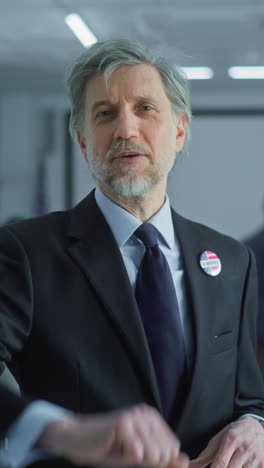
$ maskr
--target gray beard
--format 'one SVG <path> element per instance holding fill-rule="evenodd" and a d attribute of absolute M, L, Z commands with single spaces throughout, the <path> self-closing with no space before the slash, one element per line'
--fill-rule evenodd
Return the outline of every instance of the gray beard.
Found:
<path fill-rule="evenodd" d="M 148 193 L 157 186 L 162 179 L 170 172 L 174 165 L 176 158 L 176 152 L 174 139 L 164 153 L 166 157 L 160 156 L 159 160 L 162 164 L 158 168 L 153 166 L 148 169 L 144 175 L 136 176 L 137 168 L 133 167 L 124 167 L 122 170 L 122 174 L 117 175 L 112 172 L 110 166 L 111 162 L 110 156 L 121 150 L 118 148 L 110 150 L 107 155 L 107 160 L 110 162 L 102 164 L 96 154 L 96 152 L 89 148 L 88 152 L 91 156 L 89 160 L 90 169 L 94 179 L 109 187 L 113 192 L 123 197 L 139 197 Z M 137 151 L 134 144 L 127 143 L 126 145 L 122 144 L 122 150 L 130 151 Z M 144 152 L 140 147 L 138 151 Z"/>

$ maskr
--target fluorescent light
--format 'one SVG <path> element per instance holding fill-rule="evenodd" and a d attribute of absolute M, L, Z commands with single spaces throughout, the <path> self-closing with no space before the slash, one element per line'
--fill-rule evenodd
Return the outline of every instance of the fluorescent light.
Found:
<path fill-rule="evenodd" d="M 85 47 L 89 46 L 97 42 L 97 38 L 95 36 L 89 28 L 78 14 L 73 13 L 66 16 L 65 21 L 66 23 L 72 31 L 80 41 Z"/>
<path fill-rule="evenodd" d="M 182 67 L 182 69 L 186 75 L 188 79 L 193 80 L 205 80 L 213 78 L 214 74 L 214 73 L 212 69 L 208 67 Z"/>
<path fill-rule="evenodd" d="M 264 66 L 239 66 L 229 67 L 228 72 L 229 76 L 234 79 L 264 79 Z"/>

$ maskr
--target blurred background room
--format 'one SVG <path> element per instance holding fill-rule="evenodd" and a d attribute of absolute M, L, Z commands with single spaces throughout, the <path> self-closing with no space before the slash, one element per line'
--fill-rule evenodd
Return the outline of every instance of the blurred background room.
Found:
<path fill-rule="evenodd" d="M 193 111 L 192 138 L 188 153 L 179 160 L 170 178 L 169 193 L 172 204 L 181 214 L 211 226 L 238 239 L 244 239 L 259 229 L 263 222 L 262 200 L 264 196 L 264 0 L 170 0 L 0 0 L 0 223 L 42 214 L 49 211 L 70 208 L 93 188 L 93 181 L 76 144 L 72 142 L 67 129 L 68 124 L 69 106 L 64 89 L 64 76 L 68 67 L 84 46 L 72 31 L 78 15 L 94 34 L 81 40 L 85 44 L 96 40 L 122 37 L 139 40 L 183 67 L 191 82 Z"/>

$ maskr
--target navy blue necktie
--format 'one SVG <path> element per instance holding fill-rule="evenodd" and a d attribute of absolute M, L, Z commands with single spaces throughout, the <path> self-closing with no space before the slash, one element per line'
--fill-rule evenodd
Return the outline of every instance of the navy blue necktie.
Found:
<path fill-rule="evenodd" d="M 146 249 L 138 271 L 135 293 L 142 319 L 151 354 L 160 392 L 161 400 L 164 412 L 164 416 L 168 419 L 177 402 L 177 397 L 181 394 L 183 389 L 186 365 L 184 342 L 177 298 L 171 272 L 165 256 L 162 252 L 158 245 L 156 236 L 158 232 L 154 226 L 149 223 L 144 223 L 135 231 L 135 235 L 144 243 Z"/>

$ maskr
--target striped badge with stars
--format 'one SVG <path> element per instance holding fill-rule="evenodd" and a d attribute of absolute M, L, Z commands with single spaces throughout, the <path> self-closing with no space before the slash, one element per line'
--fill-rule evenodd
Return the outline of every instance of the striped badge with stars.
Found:
<path fill-rule="evenodd" d="M 216 253 L 212 252 L 213 251 L 206 250 L 205 252 L 204 250 L 200 256 L 200 265 L 203 270 L 207 275 L 212 276 L 217 276 L 221 271 L 221 262 L 219 258 Z"/>

